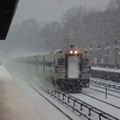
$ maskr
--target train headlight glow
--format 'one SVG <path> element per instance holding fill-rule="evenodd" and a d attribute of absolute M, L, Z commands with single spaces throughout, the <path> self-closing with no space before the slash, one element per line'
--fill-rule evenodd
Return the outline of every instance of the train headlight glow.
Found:
<path fill-rule="evenodd" d="M 75 54 L 78 54 L 78 51 L 74 51 Z"/>
<path fill-rule="evenodd" d="M 73 51 L 71 49 L 70 54 L 73 54 Z"/>

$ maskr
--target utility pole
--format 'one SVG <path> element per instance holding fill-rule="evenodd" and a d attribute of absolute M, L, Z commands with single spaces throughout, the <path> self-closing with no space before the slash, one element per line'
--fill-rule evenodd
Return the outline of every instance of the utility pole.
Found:
<path fill-rule="evenodd" d="M 108 60 L 109 54 L 109 47 L 110 49 L 109 44 L 107 41 L 106 52 L 106 59 L 107 57 L 106 62 L 108 67 L 109 58 Z"/>
<path fill-rule="evenodd" d="M 99 54 L 101 46 L 100 48 L 100 45 L 98 45 L 97 48 L 97 67 L 100 61 L 99 58 L 100 60 L 100 54 Z"/>
<path fill-rule="evenodd" d="M 115 45 L 114 49 L 115 47 L 115 67 L 117 67 L 117 59 L 118 49 L 119 45 L 118 47 L 118 41 L 116 41 L 118 40 L 114 41 Z"/>

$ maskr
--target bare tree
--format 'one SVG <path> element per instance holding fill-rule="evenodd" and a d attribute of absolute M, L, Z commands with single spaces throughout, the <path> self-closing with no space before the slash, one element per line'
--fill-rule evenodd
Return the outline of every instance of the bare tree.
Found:
<path fill-rule="evenodd" d="M 84 26 L 83 21 L 84 23 L 84 17 L 86 14 L 86 9 L 82 7 L 78 7 L 76 8 L 72 8 L 65 13 L 62 19 L 62 21 L 64 28 L 64 33 L 65 39 L 67 39 L 69 45 L 71 44 L 78 45 L 78 44 L 82 42 L 83 45 L 83 40 L 82 38 L 83 34 L 82 34 L 84 30 Z M 79 43 L 78 42 L 79 40 Z"/>

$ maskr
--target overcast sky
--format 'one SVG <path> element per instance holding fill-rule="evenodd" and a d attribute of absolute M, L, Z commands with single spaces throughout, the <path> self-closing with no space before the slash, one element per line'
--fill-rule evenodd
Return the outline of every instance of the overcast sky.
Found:
<path fill-rule="evenodd" d="M 56 21 L 54 20 L 60 21 L 60 19 L 62 16 L 66 11 L 68 9 L 72 7 L 79 6 L 86 6 L 86 8 L 90 8 L 92 7 L 100 9 L 104 9 L 106 5 L 107 5 L 110 0 L 19 0 L 19 2 L 18 7 L 13 20 L 12 24 L 18 24 L 25 20 L 29 19 L 30 18 L 35 18 L 39 21 L 37 22 L 42 22 L 42 23 L 47 22 Z"/>

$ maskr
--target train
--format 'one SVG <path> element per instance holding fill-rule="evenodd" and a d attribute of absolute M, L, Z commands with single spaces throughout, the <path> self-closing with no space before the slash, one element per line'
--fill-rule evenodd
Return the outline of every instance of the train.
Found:
<path fill-rule="evenodd" d="M 96 78 L 107 80 L 115 82 L 120 82 L 120 69 L 113 69 L 109 68 L 97 67 L 91 67 L 91 77 Z"/>
<path fill-rule="evenodd" d="M 85 88 L 89 87 L 90 79 L 91 64 L 90 63 L 90 56 L 89 52 L 81 49 L 75 48 L 72 48 L 68 49 L 60 49 L 53 51 L 47 52 L 49 53 L 35 55 L 31 56 L 21 57 L 18 59 L 16 60 L 27 65 L 28 66 L 32 65 L 32 70 L 34 66 L 34 71 L 36 71 L 40 77 L 41 76 L 43 80 L 44 79 L 48 81 L 52 81 L 50 83 L 58 89 L 62 90 L 60 91 L 72 92 L 76 92 L 81 91 L 84 86 Z"/>

